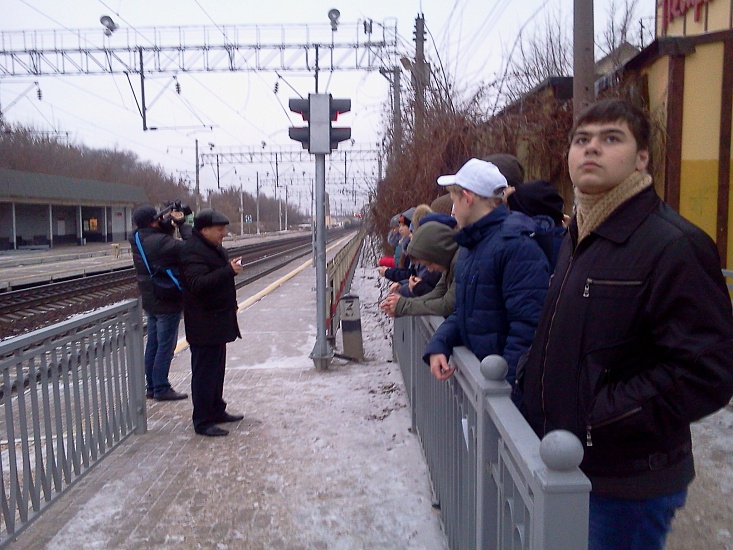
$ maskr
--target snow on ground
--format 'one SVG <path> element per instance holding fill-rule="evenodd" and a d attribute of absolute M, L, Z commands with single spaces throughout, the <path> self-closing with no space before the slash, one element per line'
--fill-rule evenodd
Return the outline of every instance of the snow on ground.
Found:
<path fill-rule="evenodd" d="M 427 470 L 416 437 L 409 432 L 409 406 L 391 348 L 392 321 L 377 308 L 387 291 L 387 283 L 376 274 L 377 251 L 368 246 L 357 266 L 351 292 L 359 296 L 365 360 L 358 364 L 335 358 L 328 373 L 316 373 L 308 355 L 314 344 L 312 276 L 307 272 L 256 303 L 239 318 L 246 338 L 231 344 L 225 395 L 232 411 L 245 413 L 245 421 L 230 426 L 231 434 L 221 442 L 194 436 L 190 424 L 190 400 L 172 403 L 148 402 L 148 433 L 124 445 L 88 474 L 14 544 L 19 548 L 217 548 L 402 548 L 442 550 L 446 547 L 437 515 L 432 509 Z M 686 508 L 677 516 L 668 543 L 668 550 L 696 548 L 733 550 L 733 409 L 725 409 L 692 426 L 698 476 L 692 485 Z M 187 351 L 175 356 L 170 379 L 176 388 L 186 389 L 190 381 L 190 355 Z M 274 346 L 274 335 L 288 335 Z"/>
<path fill-rule="evenodd" d="M 238 314 L 243 339 L 229 344 L 224 396 L 231 411 L 245 414 L 243 421 L 226 425 L 230 432 L 227 438 L 202 438 L 192 433 L 190 400 L 175 402 L 148 402 L 148 433 L 132 438 L 90 472 L 19 538 L 19 548 L 245 548 L 250 549 L 289 548 L 446 550 L 438 513 L 434 509 L 427 470 L 417 437 L 411 433 L 409 408 L 398 365 L 392 362 L 391 339 L 392 322 L 376 307 L 384 290 L 369 259 L 360 263 L 352 290 L 361 297 L 365 360 L 357 363 L 335 357 L 328 372 L 317 372 L 308 356 L 315 341 L 313 271 L 307 269 Z M 190 354 L 186 351 L 173 358 L 170 381 L 178 390 L 186 390 L 190 383 Z M 245 292 L 255 294 L 264 282 Z"/>

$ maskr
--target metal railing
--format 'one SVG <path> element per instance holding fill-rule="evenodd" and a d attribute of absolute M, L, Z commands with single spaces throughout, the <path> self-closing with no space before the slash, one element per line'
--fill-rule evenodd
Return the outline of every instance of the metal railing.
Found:
<path fill-rule="evenodd" d="M 140 300 L 128 300 L 117 305 L 0 343 L 0 373 L 2 377 L 0 400 L 0 448 L 1 454 L 0 511 L 2 515 L 0 526 L 0 547 L 7 545 L 51 504 L 112 450 L 133 433 L 144 433 L 146 429 L 143 356 L 143 327 Z"/>
<path fill-rule="evenodd" d="M 421 440 L 449 545 L 453 549 L 587 549 L 590 482 L 578 468 L 583 456 L 582 444 L 574 435 L 563 431 L 550 432 L 541 442 L 510 399 L 511 389 L 505 380 L 506 362 L 494 355 L 481 362 L 465 348 L 455 348 L 451 362 L 458 367 L 453 377 L 446 382 L 437 381 L 422 360 L 422 351 L 442 319 L 438 317 L 401 317 L 394 320 L 393 353 L 400 366 L 411 405 L 413 428 Z"/>
<path fill-rule="evenodd" d="M 326 310 L 328 314 L 327 325 L 328 337 L 334 337 L 340 322 L 340 309 L 338 305 L 342 296 L 349 291 L 355 270 L 356 261 L 359 256 L 365 237 L 365 229 L 361 229 L 326 265 L 327 279 Z"/>

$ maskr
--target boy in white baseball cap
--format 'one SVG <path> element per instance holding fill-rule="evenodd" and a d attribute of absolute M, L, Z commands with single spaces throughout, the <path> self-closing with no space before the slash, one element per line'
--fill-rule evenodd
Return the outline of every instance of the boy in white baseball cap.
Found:
<path fill-rule="evenodd" d="M 513 384 L 518 360 L 530 346 L 547 291 L 550 273 L 548 259 L 532 236 L 536 228 L 535 222 L 524 214 L 510 211 L 501 200 L 507 181 L 496 165 L 472 157 L 456 174 L 438 177 L 438 184 L 446 186 L 453 201 L 454 214 L 461 229 L 454 239 L 461 245 L 455 271 L 456 309 L 438 329 L 427 345 L 423 357 L 436 379 L 447 380 L 455 370 L 447 364 L 454 346 L 466 345 L 480 360 L 491 354 L 503 355 L 509 366 L 507 380 Z"/>

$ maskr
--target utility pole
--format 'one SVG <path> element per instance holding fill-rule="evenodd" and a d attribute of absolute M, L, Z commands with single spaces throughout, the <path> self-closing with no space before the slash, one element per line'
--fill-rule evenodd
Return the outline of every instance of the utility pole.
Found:
<path fill-rule="evenodd" d="M 393 153 L 398 154 L 402 150 L 403 134 L 401 118 L 401 70 L 399 66 L 395 66 L 393 69 L 393 79 L 392 83 L 393 89 L 393 126 L 394 138 Z"/>
<path fill-rule="evenodd" d="M 196 204 L 196 213 L 200 212 L 201 208 L 200 191 L 200 173 L 198 145 L 198 139 L 195 139 L 195 182 Z"/>
<path fill-rule="evenodd" d="M 240 179 L 239 193 L 240 199 L 240 208 L 239 206 L 240 214 L 240 236 L 244 236 L 244 220 L 243 197 L 243 193 L 241 181 Z"/>
<path fill-rule="evenodd" d="M 576 119 L 584 108 L 594 102 L 595 98 L 594 32 L 593 5 L 593 0 L 574 0 L 573 47 L 574 64 L 573 87 L 573 114 Z"/>
<path fill-rule="evenodd" d="M 413 72 L 413 80 L 415 85 L 416 103 L 416 111 L 415 115 L 416 121 L 416 127 L 421 128 L 423 124 L 425 111 L 426 67 L 424 53 L 425 31 L 424 27 L 425 23 L 424 15 L 418 15 L 415 21 L 415 36 L 416 48 L 415 69 Z"/>
<path fill-rule="evenodd" d="M 259 199 L 260 191 L 259 193 L 260 188 L 259 183 L 259 173 L 257 170 L 256 175 L 256 220 L 257 230 L 256 230 L 258 237 L 260 234 L 260 206 Z"/>
<path fill-rule="evenodd" d="M 219 155 L 217 152 L 216 157 L 216 170 L 217 184 L 217 188 L 220 189 L 220 170 Z"/>
<path fill-rule="evenodd" d="M 390 83 L 392 89 L 393 99 L 392 101 L 393 113 L 392 119 L 393 125 L 392 156 L 394 157 L 402 150 L 403 133 L 401 119 L 401 70 L 398 64 L 390 70 L 381 68 L 380 72 Z"/>
<path fill-rule="evenodd" d="M 279 170 L 278 157 L 278 153 L 275 153 L 275 178 L 276 176 L 275 185 L 275 199 L 277 204 L 278 222 L 278 230 L 282 232 L 281 209 L 281 203 L 278 199 L 277 195 L 277 191 L 279 184 Z"/>

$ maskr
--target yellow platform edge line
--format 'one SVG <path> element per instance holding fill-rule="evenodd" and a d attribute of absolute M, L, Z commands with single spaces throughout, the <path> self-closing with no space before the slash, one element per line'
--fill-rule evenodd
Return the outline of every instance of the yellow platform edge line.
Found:
<path fill-rule="evenodd" d="M 246 300 L 238 305 L 237 311 L 238 313 L 244 310 L 273 291 L 312 264 L 314 260 L 310 259 L 304 263 Z M 178 340 L 174 353 L 177 354 L 187 349 L 189 345 L 185 337 Z M 345 237 L 326 249 L 326 253 L 339 246 L 348 237 Z"/>

